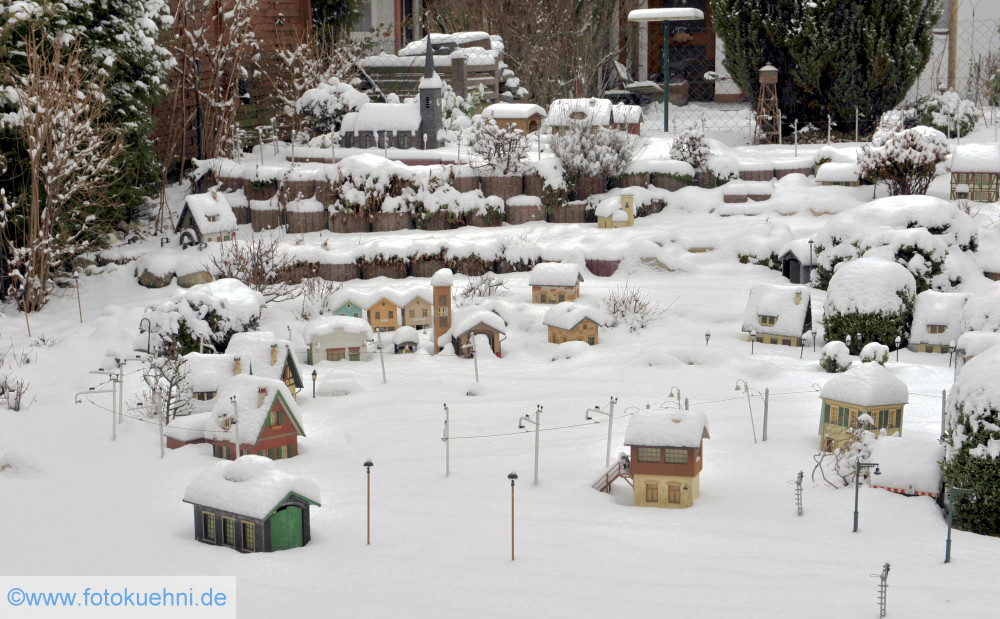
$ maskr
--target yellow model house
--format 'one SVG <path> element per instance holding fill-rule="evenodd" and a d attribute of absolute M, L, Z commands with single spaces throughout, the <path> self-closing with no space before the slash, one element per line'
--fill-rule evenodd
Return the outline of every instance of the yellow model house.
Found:
<path fill-rule="evenodd" d="M 915 299 L 912 324 L 907 346 L 911 350 L 918 352 L 949 353 L 951 344 L 960 337 L 962 311 L 968 298 L 964 293 L 944 292 L 927 290 L 918 294 Z"/>
<path fill-rule="evenodd" d="M 875 434 L 902 435 L 903 410 L 908 400 L 908 389 L 906 384 L 877 362 L 867 362 L 853 367 L 828 381 L 821 389 L 822 406 L 819 426 L 820 446 L 821 451 L 832 451 L 843 444 L 849 436 L 848 430 L 859 426 L 871 429 Z"/>
<path fill-rule="evenodd" d="M 386 331 L 391 332 L 396 330 L 400 324 L 399 316 L 401 307 L 387 298 L 382 297 L 367 309 L 369 323 L 374 331 Z"/>
<path fill-rule="evenodd" d="M 690 508 L 700 493 L 699 475 L 703 467 L 703 439 L 710 438 L 705 413 L 663 409 L 641 411 L 632 416 L 626 431 L 625 444 L 631 448 L 630 467 L 634 491 L 634 504 L 638 506 L 652 506 L 668 508 Z"/>
<path fill-rule="evenodd" d="M 802 334 L 812 329 L 810 290 L 804 286 L 757 283 L 752 285 L 743 320 L 742 331 L 747 333 L 749 338 L 754 331 L 757 335 L 757 341 L 764 343 L 799 347 Z"/>
<path fill-rule="evenodd" d="M 634 225 L 635 212 L 634 201 L 634 196 L 624 194 L 617 198 L 610 198 L 599 203 L 595 210 L 598 228 L 613 228 L 630 227 Z"/>
<path fill-rule="evenodd" d="M 532 270 L 529 276 L 529 284 L 532 289 L 532 303 L 553 304 L 576 300 L 579 296 L 579 284 L 583 279 L 578 266 L 574 264 L 554 263 L 538 263 Z"/>
<path fill-rule="evenodd" d="M 562 302 L 547 310 L 543 318 L 543 324 L 548 328 L 548 342 L 558 344 L 570 341 L 582 341 L 593 346 L 599 343 L 599 327 L 607 325 L 608 317 L 601 311 L 588 306 L 572 302 Z"/>
<path fill-rule="evenodd" d="M 402 316 L 404 326 L 409 326 L 419 329 L 424 329 L 430 327 L 432 323 L 432 313 L 433 309 L 431 301 L 422 294 L 418 293 L 414 293 L 411 298 L 401 300 Z"/>

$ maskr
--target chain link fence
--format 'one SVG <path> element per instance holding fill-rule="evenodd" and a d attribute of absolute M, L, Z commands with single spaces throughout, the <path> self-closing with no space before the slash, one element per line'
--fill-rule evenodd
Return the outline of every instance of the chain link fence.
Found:
<path fill-rule="evenodd" d="M 996 104 L 997 84 L 994 79 L 1000 69 L 1000 20 L 993 19 L 959 20 L 955 25 L 956 32 L 954 65 L 955 69 L 954 89 L 960 95 L 975 102 L 980 108 Z M 932 55 L 926 67 L 909 93 L 907 99 L 911 101 L 949 87 L 949 36 L 945 33 L 935 35 Z"/>

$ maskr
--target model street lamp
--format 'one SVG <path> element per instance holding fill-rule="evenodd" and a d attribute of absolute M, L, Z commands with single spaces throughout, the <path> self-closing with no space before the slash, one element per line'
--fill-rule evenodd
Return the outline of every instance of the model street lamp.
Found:
<path fill-rule="evenodd" d="M 367 545 L 370 545 L 371 533 L 371 478 L 370 474 L 373 463 L 370 459 L 365 461 L 363 465 L 366 468 L 367 484 Z"/>
<path fill-rule="evenodd" d="M 657 8 L 653 9 L 640 9 L 629 11 L 628 22 L 661 22 L 663 35 L 662 55 L 663 71 L 663 84 L 664 132 L 669 132 L 669 84 L 670 80 L 669 61 L 669 42 L 668 21 L 679 21 L 704 20 L 704 14 L 702 10 L 690 8 Z"/>
<path fill-rule="evenodd" d="M 754 351 L 754 345 L 757 339 L 757 334 L 756 330 L 751 330 L 750 334 L 751 346 L 751 355 L 753 355 Z"/>
<path fill-rule="evenodd" d="M 816 351 L 816 346 L 817 332 L 815 328 L 814 328 L 810 331 L 812 338 L 813 348 L 814 354 Z"/>
<path fill-rule="evenodd" d="M 711 334 L 710 330 L 706 330 L 705 335 L 706 347 L 709 343 L 709 339 L 710 341 Z"/>
<path fill-rule="evenodd" d="M 864 463 L 859 460 L 856 463 L 855 488 L 855 505 L 853 521 L 853 532 L 858 532 L 858 519 L 859 515 L 858 506 L 859 491 L 861 471 L 865 469 L 874 468 L 874 474 L 879 476 L 880 472 L 878 463 Z"/>
<path fill-rule="evenodd" d="M 515 483 L 518 478 L 517 472 L 510 472 L 507 477 L 510 481 L 511 487 L 511 561 L 515 560 L 515 521 L 514 517 L 515 511 Z"/>
<path fill-rule="evenodd" d="M 946 551 L 944 563 L 950 563 L 951 545 L 951 537 L 954 508 L 954 502 L 957 497 L 972 494 L 972 500 L 975 500 L 974 490 L 954 487 L 949 487 L 947 494 L 948 515 L 947 522 L 947 530 Z"/>
<path fill-rule="evenodd" d="M 312 397 L 315 398 L 316 396 L 316 383 L 318 376 L 317 371 L 314 369 L 311 374 L 312 384 Z"/>
<path fill-rule="evenodd" d="M 900 336 L 896 336 L 894 340 L 896 351 L 896 360 L 898 363 L 899 359 L 899 350 L 901 346 L 901 338 Z"/>

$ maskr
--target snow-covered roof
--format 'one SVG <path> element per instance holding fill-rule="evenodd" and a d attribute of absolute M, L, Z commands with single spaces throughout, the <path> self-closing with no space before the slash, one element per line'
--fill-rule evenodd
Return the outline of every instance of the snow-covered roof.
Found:
<path fill-rule="evenodd" d="M 235 443 L 236 431 L 236 424 L 226 423 L 226 419 L 232 419 L 234 414 L 231 398 L 235 397 L 238 415 L 239 435 L 242 444 L 253 444 L 259 436 L 275 398 L 280 395 L 285 404 L 288 413 L 299 434 L 304 436 L 297 405 L 286 385 L 280 380 L 242 374 L 228 379 L 220 385 L 215 404 L 206 422 L 204 429 L 206 439 L 226 440 Z M 260 390 L 264 390 L 264 397 L 260 398 Z"/>
<path fill-rule="evenodd" d="M 341 127 L 343 132 L 376 131 L 418 131 L 420 124 L 420 109 L 416 103 L 367 103 L 356 112 L 352 112 L 344 115 Z"/>
<path fill-rule="evenodd" d="M 224 461 L 216 463 L 199 474 L 186 488 L 183 501 L 194 504 L 263 520 L 292 493 L 316 505 L 320 504 L 320 491 L 318 485 L 310 480 L 282 472 L 270 458 L 254 455 L 244 455 L 234 461 Z"/>
<path fill-rule="evenodd" d="M 917 294 L 914 306 L 910 341 L 914 343 L 922 343 L 934 345 L 947 345 L 959 336 L 962 310 L 966 302 L 967 295 L 960 293 L 939 292 L 934 290 L 928 290 Z M 942 326 L 946 327 L 942 333 L 928 333 L 928 325 Z"/>
<path fill-rule="evenodd" d="M 860 258 L 847 262 L 839 263 L 829 282 L 825 307 L 828 313 L 843 312 L 874 313 L 880 311 L 896 312 L 902 307 L 903 301 L 896 293 L 900 291 L 907 291 L 911 298 L 916 295 L 916 284 L 913 275 L 902 265 L 891 261 L 874 258 Z"/>
<path fill-rule="evenodd" d="M 969 358 L 976 356 L 991 348 L 1000 344 L 1000 333 L 989 331 L 968 331 L 963 333 L 957 338 L 956 345 L 956 350 L 960 351 L 964 357 Z"/>
<path fill-rule="evenodd" d="M 309 321 L 304 330 L 303 337 L 308 342 L 312 342 L 314 338 L 318 338 L 338 332 L 360 335 L 367 339 L 372 336 L 372 328 L 366 319 L 336 315 L 317 318 Z"/>
<path fill-rule="evenodd" d="M 801 238 L 788 242 L 778 251 L 779 259 L 784 259 L 787 253 L 801 264 L 807 266 L 812 266 L 815 252 L 809 245 L 810 238 Z"/>
<path fill-rule="evenodd" d="M 950 168 L 951 172 L 994 173 L 1000 174 L 1000 144 L 983 144 L 968 143 L 955 146 L 952 156 Z"/>
<path fill-rule="evenodd" d="M 546 262 L 548 263 L 538 263 L 532 269 L 529 276 L 529 286 L 550 286 L 573 287 L 583 280 L 578 264 L 564 263 Z"/>
<path fill-rule="evenodd" d="M 418 83 L 418 89 L 422 90 L 425 89 L 441 89 L 443 86 L 443 82 L 436 70 L 430 77 L 421 77 Z"/>
<path fill-rule="evenodd" d="M 642 118 L 642 108 L 637 105 L 629 105 L 621 103 L 617 103 L 612 108 L 612 122 L 616 124 L 633 124 L 641 122 Z"/>
<path fill-rule="evenodd" d="M 961 326 L 961 331 L 1000 331 L 1000 284 L 994 284 L 987 292 L 971 295 L 962 311 Z"/>
<path fill-rule="evenodd" d="M 220 384 L 235 374 L 236 367 L 235 362 L 237 355 L 229 354 L 205 354 L 193 352 L 184 355 L 188 369 L 188 381 L 194 392 L 208 392 L 217 391 Z M 240 373 L 247 373 L 247 367 L 243 363 L 241 358 Z"/>
<path fill-rule="evenodd" d="M 624 444 L 630 446 L 669 447 L 698 448 L 703 438 L 709 438 L 707 416 L 699 411 L 662 410 L 644 410 L 632 415 L 626 431 Z"/>
<path fill-rule="evenodd" d="M 944 459 L 945 446 L 935 440 L 922 440 L 897 436 L 881 436 L 872 446 L 869 460 L 879 464 L 880 475 L 872 478 L 872 485 L 882 487 L 907 490 L 911 485 L 914 492 L 938 493 L 941 489 L 942 475 L 939 463 Z"/>
<path fill-rule="evenodd" d="M 187 442 L 205 438 L 205 428 L 209 417 L 212 413 L 209 411 L 189 415 L 176 417 L 170 421 L 170 423 L 164 426 L 164 435 L 170 438 L 183 442 Z"/>
<path fill-rule="evenodd" d="M 519 103 L 497 103 L 488 106 L 482 110 L 481 115 L 483 118 L 516 119 L 527 119 L 535 115 L 539 115 L 544 119 L 547 115 L 545 109 L 540 106 L 535 104 Z"/>
<path fill-rule="evenodd" d="M 198 229 L 202 234 L 217 233 L 232 231 L 237 228 L 237 220 L 228 200 L 221 192 L 213 191 L 208 193 L 192 194 L 186 197 L 185 206 L 178 221 L 177 231 L 184 218 L 184 211 L 190 213 Z"/>
<path fill-rule="evenodd" d="M 452 43 L 459 46 L 475 43 L 480 43 L 491 44 L 491 37 L 488 33 L 480 31 L 463 31 L 465 32 L 445 33 L 429 33 L 432 48 L 445 43 Z M 421 56 L 425 54 L 427 37 L 423 37 L 409 43 L 398 51 L 400 56 Z"/>
<path fill-rule="evenodd" d="M 543 325 L 566 330 L 571 329 L 587 318 L 601 326 L 606 326 L 610 318 L 602 311 L 589 306 L 573 302 L 563 302 L 555 305 L 546 311 L 543 317 Z"/>
<path fill-rule="evenodd" d="M 431 287 L 452 287 L 454 279 L 454 274 L 450 268 L 442 268 L 435 272 L 431 278 Z"/>
<path fill-rule="evenodd" d="M 859 168 L 856 163 L 844 163 L 828 162 L 823 164 L 817 169 L 815 177 L 817 182 L 858 182 L 860 174 Z"/>
<path fill-rule="evenodd" d="M 475 307 L 455 309 L 451 328 L 438 338 L 438 346 L 446 346 L 452 337 L 456 338 L 482 324 L 493 329 L 502 334 L 506 334 L 506 323 L 499 315 L 492 311 Z"/>
<path fill-rule="evenodd" d="M 620 196 L 615 196 L 602 200 L 595 208 L 595 217 L 612 217 L 617 213 L 621 212 L 625 214 L 622 207 L 622 201 Z"/>
<path fill-rule="evenodd" d="M 256 376 L 277 379 L 281 379 L 286 358 L 294 374 L 299 375 L 298 369 L 294 356 L 290 354 L 291 344 L 290 340 L 278 338 L 272 332 L 244 332 L 234 334 L 227 345 L 226 353 L 240 356 L 246 371 Z M 272 346 L 276 346 L 276 360 L 272 365 L 271 354 Z"/>
<path fill-rule="evenodd" d="M 908 403 L 908 389 L 905 383 L 891 373 L 888 369 L 876 362 L 866 362 L 855 366 L 829 380 L 822 388 L 820 394 L 821 398 L 854 405 L 865 408 L 889 405 L 904 404 Z"/>
<path fill-rule="evenodd" d="M 394 331 L 392 339 L 393 344 L 417 343 L 419 340 L 419 333 L 413 326 L 402 326 Z"/>
<path fill-rule="evenodd" d="M 586 122 L 596 126 L 608 126 L 611 122 L 611 111 L 613 104 L 609 99 L 587 98 L 578 99 L 556 99 L 550 104 L 547 122 L 548 126 L 565 126 L 573 121 Z"/>
<path fill-rule="evenodd" d="M 646 22 L 650 21 L 657 22 L 661 21 L 694 20 L 699 20 L 704 19 L 704 14 L 702 10 L 688 7 L 670 7 L 666 8 L 636 9 L 630 11 L 628 15 L 628 21 L 639 22 Z"/>
<path fill-rule="evenodd" d="M 810 309 L 810 288 L 798 285 L 785 285 L 757 282 L 752 285 L 743 318 L 742 331 L 749 332 L 755 330 L 762 333 L 794 337 L 800 337 L 807 328 L 806 319 Z M 774 325 L 762 326 L 759 320 L 760 315 L 776 317 Z"/>

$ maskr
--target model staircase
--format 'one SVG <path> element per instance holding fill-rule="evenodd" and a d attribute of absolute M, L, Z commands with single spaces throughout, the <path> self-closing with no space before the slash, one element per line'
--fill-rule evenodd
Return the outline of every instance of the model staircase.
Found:
<path fill-rule="evenodd" d="M 592 486 L 595 489 L 602 492 L 610 492 L 611 486 L 614 481 L 619 478 L 623 478 L 632 486 L 632 477 L 629 464 L 626 460 L 619 460 L 606 471 Z"/>

